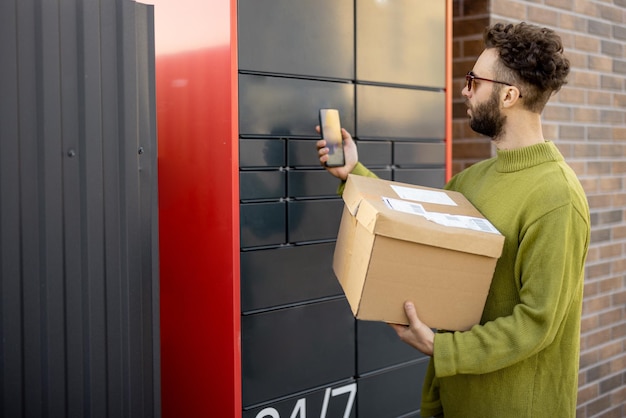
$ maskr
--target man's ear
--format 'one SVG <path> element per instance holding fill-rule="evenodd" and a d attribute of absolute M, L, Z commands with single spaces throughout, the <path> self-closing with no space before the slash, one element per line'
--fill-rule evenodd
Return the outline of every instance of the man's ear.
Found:
<path fill-rule="evenodd" d="M 502 89 L 502 104 L 504 108 L 512 107 L 520 98 L 521 94 L 518 88 L 513 86 L 508 86 Z"/>

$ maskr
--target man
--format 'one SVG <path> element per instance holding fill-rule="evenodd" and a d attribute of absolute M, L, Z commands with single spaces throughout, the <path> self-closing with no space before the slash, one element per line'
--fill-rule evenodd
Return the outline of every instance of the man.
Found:
<path fill-rule="evenodd" d="M 498 24 L 486 29 L 484 37 L 486 47 L 467 76 L 462 93 L 466 100 L 469 123 L 473 130 L 491 137 L 496 148 L 496 157 L 478 163 L 453 177 L 445 188 L 463 193 L 505 236 L 503 254 L 498 261 L 480 324 L 465 332 L 434 332 L 420 321 L 411 301 L 404 304 L 410 326 L 391 325 L 403 341 L 432 357 L 423 387 L 422 416 L 543 418 L 576 416 L 577 384 L 584 269 L 590 234 L 589 210 L 582 186 L 554 144 L 543 138 L 540 115 L 549 98 L 565 84 L 570 62 L 564 57 L 560 38 L 551 30 L 523 23 L 515 25 Z M 344 131 L 346 166 L 327 170 L 344 181 L 349 173 L 373 176 L 358 160 L 356 146 L 348 132 Z M 317 143 L 320 162 L 325 163 L 327 156 L 325 142 L 321 140 Z"/>

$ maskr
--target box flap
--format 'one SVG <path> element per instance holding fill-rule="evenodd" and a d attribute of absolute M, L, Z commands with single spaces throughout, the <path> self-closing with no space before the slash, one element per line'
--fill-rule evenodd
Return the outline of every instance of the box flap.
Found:
<path fill-rule="evenodd" d="M 501 255 L 504 240 L 504 236 L 499 234 L 443 225 L 434 222 L 422 216 L 398 211 L 390 208 L 381 197 L 400 198 L 392 186 L 397 186 L 434 192 L 443 193 L 453 201 L 454 205 L 425 202 L 420 202 L 426 211 L 432 212 L 475 217 L 485 219 L 482 215 L 461 193 L 424 187 L 355 175 L 350 175 L 345 188 L 343 196 L 347 208 L 370 233 L 457 251 L 497 258 Z"/>

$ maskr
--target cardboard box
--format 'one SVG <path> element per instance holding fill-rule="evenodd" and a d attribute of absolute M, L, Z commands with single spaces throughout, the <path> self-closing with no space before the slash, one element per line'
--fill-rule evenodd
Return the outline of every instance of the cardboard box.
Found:
<path fill-rule="evenodd" d="M 419 318 L 430 327 L 448 330 L 466 330 L 479 323 L 497 260 L 501 255 L 504 238 L 463 195 L 459 193 L 360 176 L 350 175 L 343 194 L 345 204 L 334 255 L 333 268 L 356 318 L 392 323 L 409 324 L 403 309 L 404 300 L 414 301 Z"/>

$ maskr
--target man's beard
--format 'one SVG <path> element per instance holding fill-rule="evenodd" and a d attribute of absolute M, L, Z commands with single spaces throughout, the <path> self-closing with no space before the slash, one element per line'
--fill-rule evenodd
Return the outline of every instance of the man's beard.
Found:
<path fill-rule="evenodd" d="M 495 140 L 496 140 L 502 135 L 506 118 L 505 116 L 501 114 L 499 107 L 499 94 L 495 91 L 491 95 L 487 102 L 479 104 L 475 107 L 471 108 L 472 112 L 472 116 L 470 118 L 470 127 L 476 132 L 487 136 Z"/>

